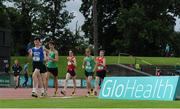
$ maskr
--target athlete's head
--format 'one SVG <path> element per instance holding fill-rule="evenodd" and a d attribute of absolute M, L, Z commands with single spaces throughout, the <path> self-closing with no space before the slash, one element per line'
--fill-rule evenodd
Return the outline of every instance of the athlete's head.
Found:
<path fill-rule="evenodd" d="M 69 54 L 69 56 L 73 56 L 74 55 L 72 51 L 70 49 Z"/>
<path fill-rule="evenodd" d="M 17 65 L 19 64 L 19 61 L 17 59 L 13 62 Z"/>
<path fill-rule="evenodd" d="M 50 49 L 54 49 L 55 48 L 55 44 L 54 41 L 50 41 L 49 43 L 49 47 Z"/>
<path fill-rule="evenodd" d="M 104 50 L 100 50 L 99 54 L 100 56 L 104 56 L 105 52 Z"/>
<path fill-rule="evenodd" d="M 41 39 L 39 37 L 35 37 L 34 40 L 34 45 L 36 46 L 40 46 L 41 44 Z"/>
<path fill-rule="evenodd" d="M 88 47 L 85 51 L 85 55 L 88 56 L 92 55 L 91 54 L 91 51 Z"/>

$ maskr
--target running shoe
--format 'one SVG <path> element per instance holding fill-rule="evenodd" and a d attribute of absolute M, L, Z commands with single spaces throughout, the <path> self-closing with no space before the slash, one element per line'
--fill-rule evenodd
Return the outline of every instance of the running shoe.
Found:
<path fill-rule="evenodd" d="M 53 97 L 55 97 L 59 94 L 58 93 L 56 90 L 53 95 Z"/>
<path fill-rule="evenodd" d="M 64 96 L 66 96 L 66 92 L 63 90 L 62 89 L 61 94 Z"/>
<path fill-rule="evenodd" d="M 95 90 L 94 92 L 94 96 L 97 96 L 97 92 Z"/>
<path fill-rule="evenodd" d="M 37 98 L 39 96 L 34 92 L 33 91 L 31 96 Z"/>
<path fill-rule="evenodd" d="M 75 96 L 76 94 L 74 90 L 71 94 L 71 96 Z"/>
<path fill-rule="evenodd" d="M 86 95 L 86 97 L 89 97 L 90 96 L 90 92 L 88 91 Z"/>

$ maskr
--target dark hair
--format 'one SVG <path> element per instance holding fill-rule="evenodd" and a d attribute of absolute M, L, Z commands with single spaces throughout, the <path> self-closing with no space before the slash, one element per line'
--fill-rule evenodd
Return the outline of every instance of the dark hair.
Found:
<path fill-rule="evenodd" d="M 55 45 L 55 42 L 51 40 L 50 42 L 49 40 L 49 44 Z"/>
<path fill-rule="evenodd" d="M 40 37 L 36 37 L 35 36 L 34 41 L 37 40 L 41 41 L 39 40 L 41 40 Z"/>

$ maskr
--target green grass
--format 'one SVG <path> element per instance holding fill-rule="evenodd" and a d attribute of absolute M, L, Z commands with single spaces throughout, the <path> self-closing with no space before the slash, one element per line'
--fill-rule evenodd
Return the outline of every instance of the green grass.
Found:
<path fill-rule="evenodd" d="M 78 108 L 180 108 L 180 101 L 137 101 L 119 100 L 104 100 L 96 98 L 92 98 L 90 97 L 88 98 L 84 97 L 81 97 L 77 98 L 71 98 L 67 99 L 57 98 L 34 99 L 16 100 L 0 100 L 0 108 L 14 108 L 12 107 L 19 108 L 73 108 L 71 107 Z"/>
<path fill-rule="evenodd" d="M 59 76 L 60 78 L 64 78 L 66 73 L 67 63 L 67 57 L 65 56 L 61 56 L 60 55 L 58 64 L 59 68 Z M 84 78 L 84 72 L 81 66 L 82 66 L 84 56 L 78 56 L 76 57 L 77 61 L 77 67 L 76 71 L 78 79 L 79 78 Z M 26 61 L 29 61 L 27 62 L 32 63 L 32 59 L 28 59 L 27 57 L 12 57 L 11 61 L 11 65 L 13 63 L 15 59 L 18 59 L 21 65 L 24 65 Z M 114 57 L 108 56 L 106 57 L 107 59 L 107 64 L 110 64 L 117 63 L 117 57 Z M 30 64 L 29 69 L 30 72 L 32 72 L 32 65 Z"/>
<path fill-rule="evenodd" d="M 108 64 L 117 64 L 118 62 L 122 64 L 136 64 L 134 63 L 140 64 L 144 64 L 161 65 L 180 65 L 180 58 L 173 58 L 157 57 L 135 57 L 137 58 L 128 56 L 122 56 L 118 58 L 118 56 L 106 56 L 107 65 Z M 60 78 L 64 78 L 66 73 L 66 67 L 67 63 L 66 56 L 60 56 L 59 63 L 58 62 L 59 70 L 59 76 Z M 84 72 L 81 67 L 82 66 L 83 56 L 78 56 L 76 57 L 77 59 L 77 74 L 78 78 L 84 78 Z M 31 64 L 31 59 L 29 59 L 26 57 L 12 57 L 11 63 L 13 63 L 14 60 L 17 59 L 19 60 L 21 65 L 24 65 L 25 61 L 29 60 L 29 61 Z M 30 64 L 29 71 L 32 72 L 32 65 Z"/>

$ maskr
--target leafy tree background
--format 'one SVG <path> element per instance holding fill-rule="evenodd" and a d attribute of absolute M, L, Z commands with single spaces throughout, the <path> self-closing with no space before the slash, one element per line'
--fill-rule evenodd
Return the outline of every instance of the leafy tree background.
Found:
<path fill-rule="evenodd" d="M 106 49 L 106 55 L 118 55 L 119 52 L 130 53 L 128 54 L 139 56 L 164 56 L 164 49 L 168 43 L 171 47 L 171 53 L 175 54 L 175 56 L 180 56 L 180 33 L 174 31 L 175 21 L 175 17 L 180 17 L 180 0 L 97 0 L 98 33 L 99 49 Z M 73 13 L 68 12 L 65 8 L 66 7 L 65 3 L 71 0 L 0 0 L 0 27 L 10 29 L 12 36 L 12 55 L 27 55 L 27 44 L 32 40 L 34 36 L 39 36 L 43 38 L 45 43 L 49 40 L 53 39 L 56 42 L 58 51 L 62 55 L 66 55 L 68 50 L 76 51 L 76 54 L 82 55 L 86 47 L 93 44 L 93 14 L 92 10 L 93 0 L 82 0 L 82 4 L 79 10 L 83 15 L 85 19 L 84 23 L 81 28 L 85 35 L 80 34 L 81 30 L 77 27 L 75 32 L 71 31 L 67 26 L 71 21 L 74 17 Z M 6 7 L 3 3 L 6 2 L 14 3 L 15 7 Z"/>
<path fill-rule="evenodd" d="M 105 49 L 108 55 L 117 55 L 119 52 L 123 52 L 139 56 L 163 56 L 165 47 L 167 43 L 171 45 L 172 51 L 176 56 L 180 55 L 179 52 L 179 46 L 177 46 L 180 37 L 178 33 L 174 31 L 175 21 L 175 17 L 179 17 L 180 13 L 180 0 L 170 0 L 172 1 L 166 0 L 98 0 L 98 21 L 99 39 L 100 48 Z M 85 33 L 85 37 L 89 37 L 91 44 L 93 39 L 92 28 L 92 0 L 83 0 L 83 3 L 80 9 L 86 20 L 84 25 L 82 26 Z"/>

